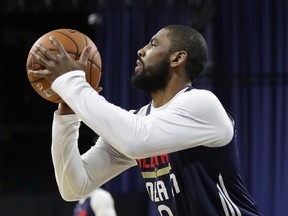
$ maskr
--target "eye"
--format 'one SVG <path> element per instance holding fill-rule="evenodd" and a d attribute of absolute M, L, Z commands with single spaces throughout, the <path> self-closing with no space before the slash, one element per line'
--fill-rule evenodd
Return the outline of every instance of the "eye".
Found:
<path fill-rule="evenodd" d="M 151 39 L 150 44 L 152 47 L 156 47 L 157 45 L 157 41 L 155 39 Z"/>

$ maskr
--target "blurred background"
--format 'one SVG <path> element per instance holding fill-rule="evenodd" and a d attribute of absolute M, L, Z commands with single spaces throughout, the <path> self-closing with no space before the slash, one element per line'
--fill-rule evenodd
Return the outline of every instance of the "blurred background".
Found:
<path fill-rule="evenodd" d="M 248 189 L 253 196 L 264 215 L 288 216 L 288 93 L 288 12 L 288 4 L 286 0 L 214 0 L 60 0 L 0 0 L 0 22 L 1 26 L 0 43 L 1 50 L 0 55 L 1 70 L 0 79 L 1 116 L 0 121 L 0 214 L 15 216 L 70 216 L 75 203 L 62 201 L 56 185 L 50 151 L 52 114 L 58 105 L 44 100 L 31 88 L 26 75 L 26 58 L 33 43 L 43 34 L 58 28 L 72 28 L 83 32 L 95 42 L 101 54 L 103 66 L 101 84 L 104 89 L 102 93 L 109 101 L 127 109 L 136 109 L 147 103 L 149 99 L 146 95 L 133 89 L 130 85 L 130 78 L 135 66 L 137 50 L 144 46 L 159 29 L 169 24 L 179 24 L 188 25 L 202 32 L 208 43 L 210 51 L 207 69 L 196 81 L 195 87 L 212 90 L 222 102 L 235 115 L 242 173 Z M 139 171 L 134 167 L 102 186 L 113 194 L 118 215 L 156 216 L 155 210 L 148 198 Z M 90 147 L 97 136 L 83 124 L 80 136 L 80 150 L 84 151 Z"/>

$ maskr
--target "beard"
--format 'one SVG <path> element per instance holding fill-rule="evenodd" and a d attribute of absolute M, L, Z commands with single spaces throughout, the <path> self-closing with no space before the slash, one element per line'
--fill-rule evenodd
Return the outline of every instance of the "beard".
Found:
<path fill-rule="evenodd" d="M 141 61 L 142 65 L 142 69 L 140 72 L 136 73 L 131 77 L 132 86 L 147 93 L 151 93 L 155 92 L 159 90 L 164 90 L 166 87 L 170 78 L 169 71 L 169 63 L 170 65 L 169 59 L 169 55 L 166 55 L 157 65 L 153 66 L 146 67 L 144 63 L 140 58 L 139 60 Z"/>

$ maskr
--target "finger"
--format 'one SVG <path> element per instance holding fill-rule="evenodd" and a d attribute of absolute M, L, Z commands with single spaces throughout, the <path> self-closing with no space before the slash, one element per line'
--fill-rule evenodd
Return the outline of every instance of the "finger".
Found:
<path fill-rule="evenodd" d="M 39 52 L 48 59 L 53 60 L 51 61 L 55 61 L 56 59 L 54 55 L 53 55 L 51 51 L 42 45 L 40 44 L 36 44 L 36 47 Z"/>
<path fill-rule="evenodd" d="M 85 47 L 80 56 L 79 61 L 79 62 L 85 64 L 86 66 L 88 59 L 89 53 L 91 49 L 91 46 L 89 45 Z"/>
<path fill-rule="evenodd" d="M 55 47 L 59 55 L 60 54 L 62 56 L 69 56 L 69 55 L 66 51 L 62 44 L 53 36 L 50 36 L 49 38 L 51 42 Z"/>
<path fill-rule="evenodd" d="M 45 77 L 52 74 L 49 70 L 45 69 L 43 70 L 28 70 L 28 74 L 36 77 Z"/>
<path fill-rule="evenodd" d="M 41 52 L 41 50 L 39 50 L 40 52 L 42 55 L 40 55 L 35 51 L 33 51 L 35 50 L 31 51 L 32 55 L 36 60 L 39 64 L 47 68 L 50 68 L 52 66 L 52 62 L 47 59 L 46 57 L 42 56 L 43 55 L 44 55 L 43 53 L 45 48 L 43 46 L 40 46 L 44 48 Z"/>

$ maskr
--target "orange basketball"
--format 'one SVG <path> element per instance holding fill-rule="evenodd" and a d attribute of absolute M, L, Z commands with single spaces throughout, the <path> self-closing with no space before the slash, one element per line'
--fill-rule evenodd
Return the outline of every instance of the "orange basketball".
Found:
<path fill-rule="evenodd" d="M 78 60 L 83 50 L 87 45 L 91 45 L 91 49 L 89 53 L 87 66 L 86 71 L 86 80 L 95 90 L 98 86 L 100 81 L 101 76 L 101 72 L 102 66 L 101 57 L 97 47 L 89 37 L 82 33 L 76 30 L 68 29 L 58 29 L 49 32 L 40 37 L 33 45 L 30 50 L 28 56 L 26 63 L 26 70 L 29 81 L 35 91 L 42 97 L 50 102 L 59 103 L 63 102 L 60 96 L 53 91 L 51 87 L 51 83 L 47 80 L 43 78 L 36 77 L 28 74 L 28 70 L 32 69 L 33 70 L 44 69 L 33 57 L 31 53 L 32 50 L 37 50 L 36 44 L 41 44 L 46 47 L 53 51 L 55 48 L 49 39 L 50 36 L 54 36 L 62 44 L 64 48 L 67 52 L 73 59 Z"/>

